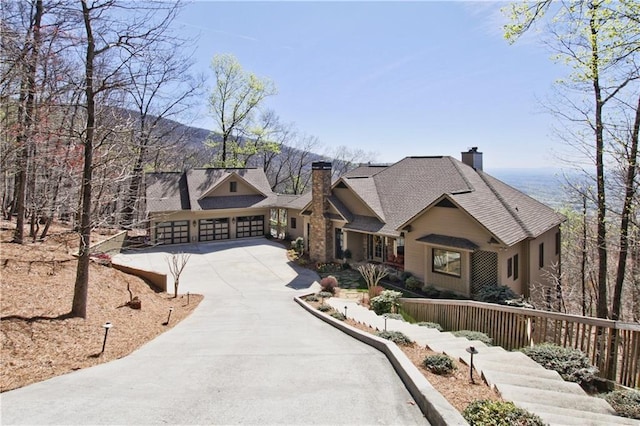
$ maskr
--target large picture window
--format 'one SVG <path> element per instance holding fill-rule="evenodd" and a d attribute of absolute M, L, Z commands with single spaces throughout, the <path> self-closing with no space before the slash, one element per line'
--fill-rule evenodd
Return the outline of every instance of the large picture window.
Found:
<path fill-rule="evenodd" d="M 461 277 L 461 253 L 447 250 L 434 248 L 433 251 L 432 268 L 433 272 L 445 274 L 457 277 Z"/>

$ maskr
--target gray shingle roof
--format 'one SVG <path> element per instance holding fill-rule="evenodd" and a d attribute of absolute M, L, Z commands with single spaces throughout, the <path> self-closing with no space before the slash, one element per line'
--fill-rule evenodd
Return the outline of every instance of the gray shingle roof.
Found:
<path fill-rule="evenodd" d="M 187 210 L 198 211 L 202 210 L 277 206 L 278 197 L 272 192 L 263 169 L 230 169 L 208 168 L 206 169 L 192 169 L 182 173 L 150 173 L 146 175 L 147 187 L 147 211 L 152 212 L 157 212 Z M 201 197 L 221 183 L 234 175 L 242 179 L 248 184 L 256 189 L 257 194 L 251 195 Z"/>
<path fill-rule="evenodd" d="M 390 235 L 397 235 L 402 228 L 444 196 L 448 197 L 461 208 L 465 210 L 492 234 L 506 244 L 511 245 L 528 237 L 535 237 L 563 221 L 563 217 L 547 206 L 481 171 L 477 171 L 461 162 L 449 156 L 437 157 L 408 157 L 388 167 L 361 167 L 343 178 L 344 182 L 363 200 L 371 207 L 385 223 L 378 232 Z M 371 226 L 367 225 L 362 230 L 370 233 Z M 351 229 L 359 229 L 355 221 L 351 225 Z"/>
<path fill-rule="evenodd" d="M 183 173 L 178 173 L 168 172 L 166 173 L 149 173 L 145 175 L 146 184 L 147 188 L 146 193 L 147 212 L 163 212 L 190 209 L 186 180 Z"/>

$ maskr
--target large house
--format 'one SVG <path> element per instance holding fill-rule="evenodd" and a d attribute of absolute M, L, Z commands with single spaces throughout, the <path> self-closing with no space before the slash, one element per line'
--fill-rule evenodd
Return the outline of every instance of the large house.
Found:
<path fill-rule="evenodd" d="M 312 192 L 299 196 L 272 193 L 263 171 L 259 169 L 195 169 L 182 173 L 154 173 L 147 175 L 147 206 L 152 242 L 159 244 L 170 244 L 262 236 L 270 232 L 269 220 L 272 208 L 287 212 L 287 233 L 292 239 L 303 236 L 311 261 L 330 262 L 347 258 L 355 262 L 366 261 L 377 262 L 407 271 L 428 285 L 469 296 L 482 287 L 496 284 L 509 286 L 517 293 L 528 297 L 531 283 L 546 283 L 550 271 L 560 263 L 560 225 L 564 218 L 552 209 L 483 172 L 481 152 L 473 148 L 462 154 L 462 161 L 446 156 L 408 157 L 392 165 L 364 165 L 331 182 L 331 162 L 315 162 L 312 167 Z"/>

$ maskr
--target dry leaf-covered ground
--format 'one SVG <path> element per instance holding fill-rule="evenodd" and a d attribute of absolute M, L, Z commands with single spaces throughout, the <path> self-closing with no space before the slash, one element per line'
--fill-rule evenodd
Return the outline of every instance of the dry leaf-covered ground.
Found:
<path fill-rule="evenodd" d="M 0 391 L 6 391 L 72 371 L 123 357 L 176 324 L 192 312 L 202 299 L 200 295 L 190 295 L 188 304 L 185 296 L 176 299 L 165 293 L 155 293 L 142 279 L 96 263 L 91 263 L 87 315 L 86 319 L 64 317 L 71 309 L 76 268 L 75 258 L 70 254 L 77 246 L 78 235 L 59 227 L 55 228 L 45 242 L 20 245 L 11 243 L 13 225 L 3 222 L 0 226 L 0 371 Z M 127 284 L 133 295 L 142 300 L 141 310 L 134 310 L 125 305 L 130 299 Z M 109 331 L 104 353 L 100 354 L 105 332 L 103 326 L 108 321 L 114 325 Z M 169 324 L 163 325 L 168 319 L 170 307 L 174 307 Z"/>

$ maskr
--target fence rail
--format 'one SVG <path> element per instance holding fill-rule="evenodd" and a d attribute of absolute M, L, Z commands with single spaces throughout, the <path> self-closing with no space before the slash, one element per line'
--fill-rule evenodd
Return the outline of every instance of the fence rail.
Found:
<path fill-rule="evenodd" d="M 552 343 L 565 347 L 578 349 L 587 354 L 593 365 L 598 367 L 600 377 L 615 381 L 621 385 L 634 388 L 640 386 L 640 324 L 615 321 L 485 303 L 470 301 L 426 299 L 401 299 L 402 308 L 417 321 L 426 321 L 437 322 L 446 330 L 472 330 L 484 332 L 493 338 L 495 344 L 510 350 L 545 342 Z"/>

